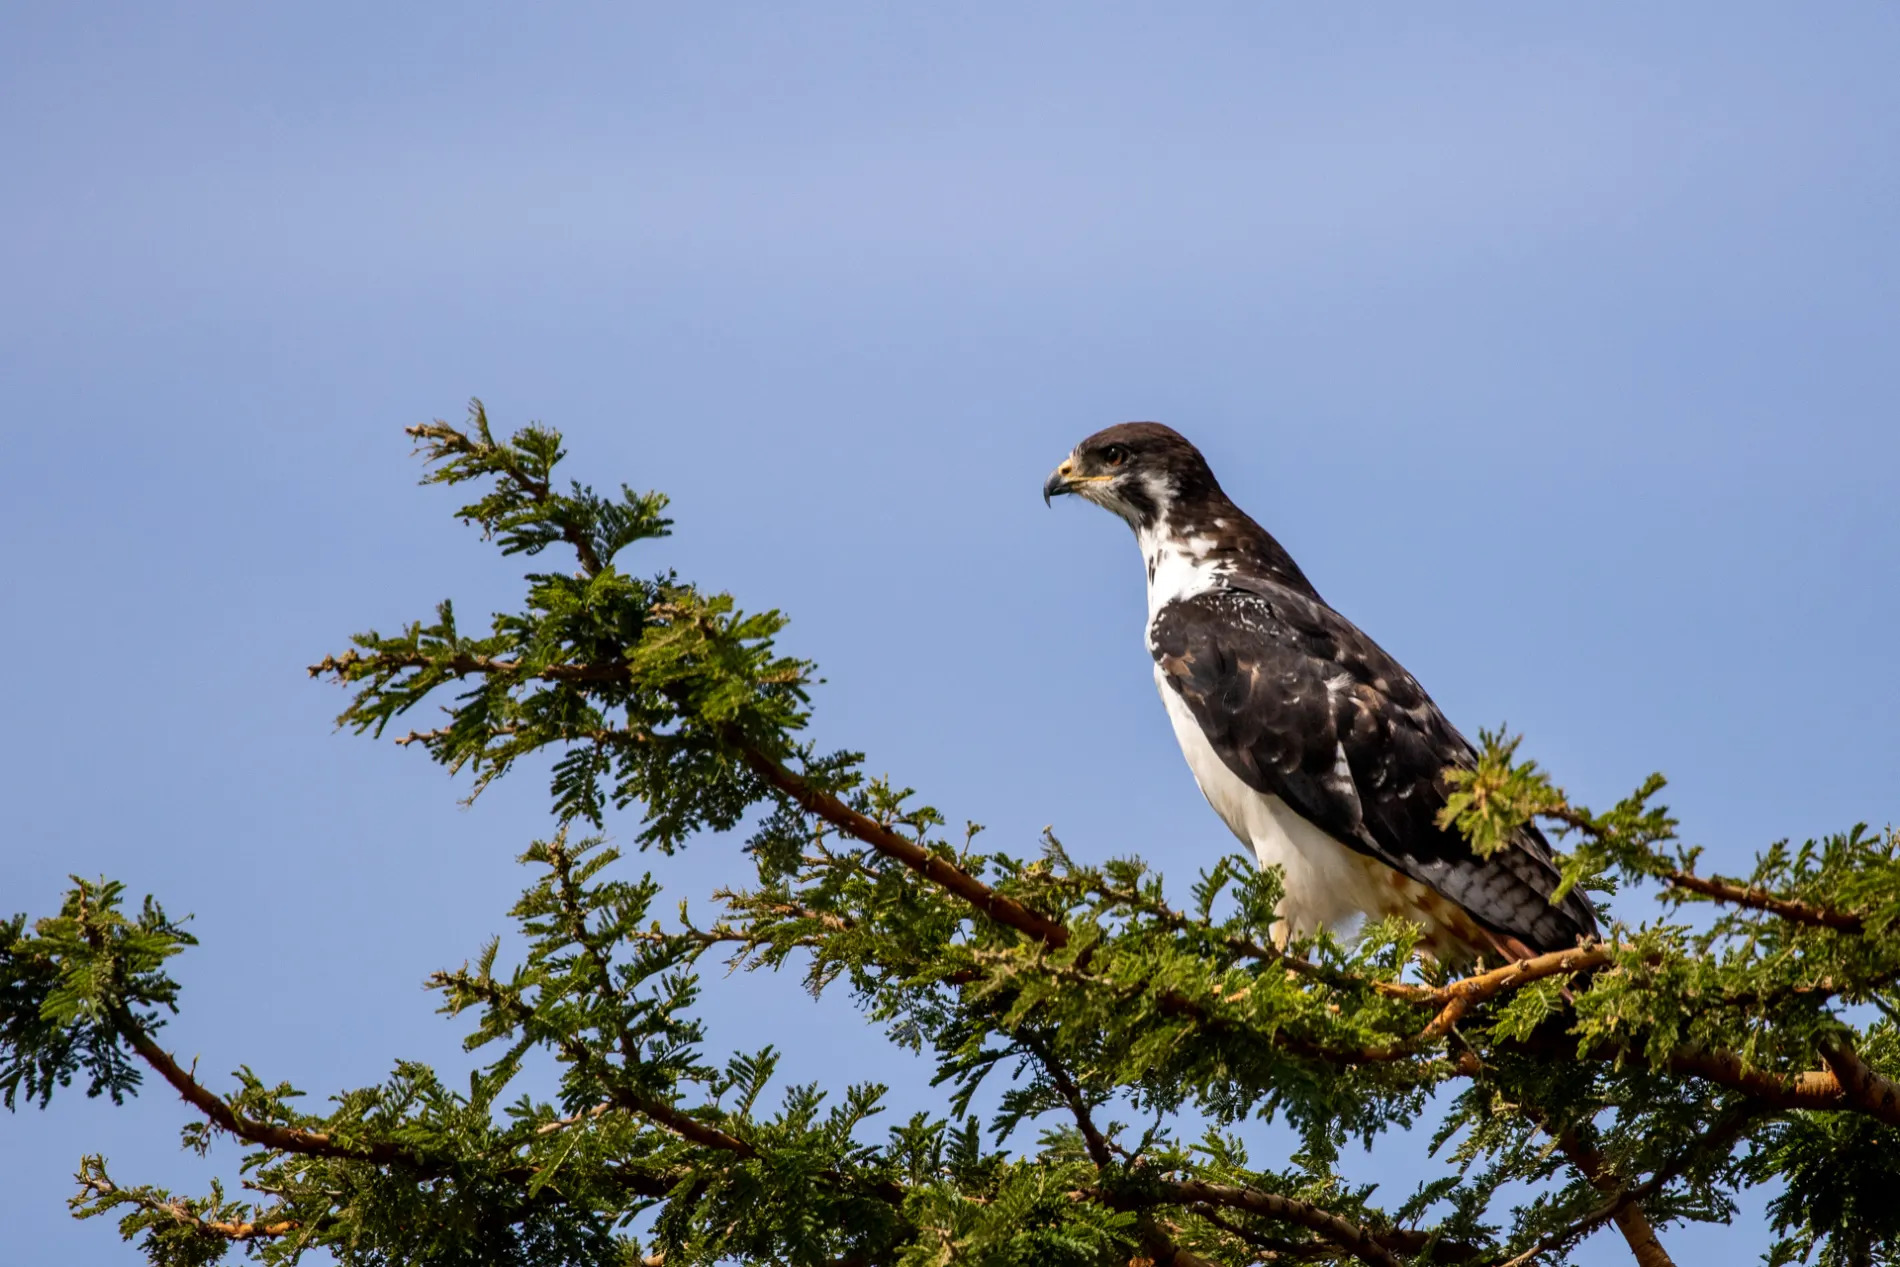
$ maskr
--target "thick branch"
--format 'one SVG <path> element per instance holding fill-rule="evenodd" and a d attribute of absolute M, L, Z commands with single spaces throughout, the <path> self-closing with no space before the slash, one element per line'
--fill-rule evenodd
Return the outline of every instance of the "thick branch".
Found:
<path fill-rule="evenodd" d="M 1739 1054 L 1730 1050 L 1683 1047 L 1670 1051 L 1659 1061 L 1652 1061 L 1637 1047 L 1615 1040 L 1597 1042 L 1579 1052 L 1565 1040 L 1537 1036 L 1515 1047 L 1529 1053 L 1552 1058 L 1584 1059 L 1619 1064 L 1628 1063 L 1717 1084 L 1747 1096 L 1759 1110 L 1857 1111 L 1900 1128 L 1900 1088 L 1869 1069 L 1873 1082 L 1862 1081 L 1867 1090 L 1855 1094 L 1832 1069 L 1778 1073 L 1747 1064 Z M 1472 1058 L 1457 1061 L 1456 1072 L 1474 1077 L 1482 1065 Z"/>
<path fill-rule="evenodd" d="M 1831 1070 L 1779 1074 L 1748 1066 L 1737 1053 L 1684 1048 L 1671 1053 L 1663 1064 L 1668 1071 L 1698 1077 L 1742 1092 L 1764 1106 L 1777 1109 L 1806 1109 L 1826 1111 L 1858 1110 L 1894 1126 L 1900 1126 L 1900 1104 L 1892 1094 L 1892 1084 L 1887 1082 L 1885 1094 L 1871 1088 L 1867 1095 L 1852 1095 L 1839 1076 Z"/>
<path fill-rule="evenodd" d="M 1450 983 L 1430 993 L 1429 1001 L 1441 1004 L 1441 1010 L 1419 1035 L 1420 1040 L 1435 1040 L 1450 1032 L 1474 1005 L 1502 993 L 1551 976 L 1575 974 L 1610 963 L 1613 958 L 1610 947 L 1600 944 L 1540 955 Z"/>
<path fill-rule="evenodd" d="M 1228 1218 L 1219 1208 L 1205 1205 L 1187 1207 L 1189 1211 L 1199 1218 L 1220 1229 L 1270 1261 L 1288 1260 L 1305 1261 L 1336 1256 L 1339 1248 L 1325 1241 L 1295 1241 L 1284 1238 L 1264 1236 L 1253 1232 Z"/>
<path fill-rule="evenodd" d="M 1821 1057 L 1841 1084 L 1843 1098 L 1855 1108 L 1890 1124 L 1900 1125 L 1900 1086 L 1872 1069 L 1858 1055 L 1845 1039 L 1823 1042 L 1820 1048 Z"/>
<path fill-rule="evenodd" d="M 1612 1199 L 1613 1208 L 1611 1217 L 1624 1237 L 1640 1267 L 1674 1267 L 1673 1261 L 1661 1245 L 1639 1201 L 1622 1199 L 1625 1195 L 1623 1187 L 1610 1173 L 1602 1154 L 1574 1128 L 1563 1131 L 1557 1138 L 1559 1147 L 1591 1185 Z"/>

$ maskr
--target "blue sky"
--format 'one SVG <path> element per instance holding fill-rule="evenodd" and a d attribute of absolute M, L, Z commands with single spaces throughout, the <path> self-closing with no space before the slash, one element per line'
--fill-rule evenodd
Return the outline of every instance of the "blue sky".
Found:
<path fill-rule="evenodd" d="M 183 1013 L 165 1037 L 215 1081 L 242 1061 L 318 1094 L 378 1079 L 397 1056 L 466 1064 L 419 982 L 495 933 L 522 879 L 510 858 L 549 823 L 532 774 L 462 810 L 457 787 L 415 755 L 331 731 L 341 697 L 301 671 L 360 627 L 397 624 L 446 595 L 472 613 L 510 604 L 517 571 L 448 519 L 448 495 L 417 489 L 400 428 L 484 397 L 498 423 L 539 418 L 568 432 L 576 475 L 671 492 L 679 534 L 639 558 L 792 615 L 785 645 L 823 665 L 816 729 L 1019 850 L 1047 823 L 1087 857 L 1139 851 L 1182 879 L 1230 845 L 1177 756 L 1141 648 L 1141 573 L 1125 528 L 1084 506 L 1042 507 L 1037 486 L 1077 437 L 1115 420 L 1158 417 L 1201 443 L 1230 492 L 1289 546 L 1324 593 L 1409 665 L 1466 730 L 1507 721 L 1579 797 L 1606 801 L 1661 768 L 1690 839 L 1732 870 L 1767 842 L 1892 819 L 1900 796 L 1896 703 L 1895 353 L 1900 337 L 1900 11 L 1887 4 L 1416 8 L 1251 4 L 1149 5 L 317 6 L 9 5 L 0 20 L 0 396 L 5 420 L 8 718 L 0 746 L 0 908 L 47 912 L 70 872 L 109 874 L 196 916 Z M 106 1226 L 70 1223 L 62 1206 L 80 1152 L 106 1152 L 119 1179 L 197 1188 L 212 1167 L 175 1149 L 184 1107 L 155 1090 L 120 1112 L 74 1097 L 0 1121 L 0 1221 L 21 1261 L 135 1262 Z M 713 977 L 706 1011 L 719 1044 L 786 1046 L 788 1073 L 881 1077 L 915 1104 L 924 1076 L 838 1006 L 810 1004 L 789 979 Z M 659 869 L 682 896 L 742 875 L 733 841 L 710 839 Z M 1398 1144 L 1356 1166 L 1407 1190 L 1417 1163 Z M 1744 1253 L 1759 1234 L 1713 1231 L 1669 1243 Z"/>

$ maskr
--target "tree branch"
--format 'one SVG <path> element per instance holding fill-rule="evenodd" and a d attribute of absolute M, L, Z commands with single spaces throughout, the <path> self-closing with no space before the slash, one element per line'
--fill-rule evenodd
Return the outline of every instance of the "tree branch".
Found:
<path fill-rule="evenodd" d="M 1565 1227 L 1547 1234 L 1527 1250 L 1503 1263 L 1498 1267 L 1527 1267 L 1543 1255 L 1562 1249 L 1599 1228 L 1632 1203 L 1645 1201 L 1687 1170 L 1697 1158 L 1717 1152 L 1727 1153 L 1748 1127 L 1773 1113 L 1749 1101 L 1743 1101 L 1720 1118 L 1709 1130 L 1687 1143 L 1677 1154 L 1642 1183 L 1626 1189 Z"/>
<path fill-rule="evenodd" d="M 1369 1233 L 1377 1244 L 1397 1254 L 1416 1255 L 1432 1250 L 1432 1262 L 1452 1264 L 1475 1264 L 1492 1262 L 1485 1249 L 1470 1243 L 1440 1239 L 1418 1229 L 1394 1228 Z M 1192 1212 L 1264 1253 L 1281 1257 L 1303 1260 L 1330 1256 L 1337 1253 L 1341 1246 L 1329 1240 L 1301 1242 L 1263 1236 L 1252 1232 L 1224 1218 L 1213 1205 L 1188 1206 Z"/>
<path fill-rule="evenodd" d="M 1303 1242 L 1257 1234 L 1226 1217 L 1219 1208 L 1205 1205 L 1187 1207 L 1191 1213 L 1238 1240 L 1270 1262 L 1282 1260 L 1308 1261 L 1324 1257 L 1330 1258 L 1338 1254 L 1338 1247 L 1328 1242 L 1318 1240 Z"/>
<path fill-rule="evenodd" d="M 1687 1048 L 1670 1053 L 1663 1065 L 1669 1071 L 1693 1076 L 1738 1090 L 1769 1109 L 1856 1110 L 1894 1126 L 1900 1126 L 1900 1101 L 1895 1100 L 1892 1084 L 1872 1074 L 1886 1089 L 1869 1084 L 1866 1094 L 1852 1094 L 1839 1075 L 1831 1070 L 1778 1074 L 1746 1065 L 1738 1054 L 1724 1050 L 1710 1051 Z"/>
<path fill-rule="evenodd" d="M 754 1146 L 745 1141 L 659 1101 L 624 1088 L 615 1088 L 612 1092 L 614 1103 L 626 1110 L 648 1119 L 683 1139 L 702 1147 L 729 1153 L 746 1160 L 755 1160 L 761 1155 Z"/>
<path fill-rule="evenodd" d="M 578 1067 L 590 1069 L 605 1086 L 611 1105 L 648 1120 L 691 1144 L 748 1160 L 760 1159 L 760 1151 L 749 1142 L 626 1085 L 623 1080 L 614 1076 L 615 1071 L 585 1045 L 570 1037 L 556 1040 L 563 1055 Z M 483 980 L 439 972 L 431 975 L 431 984 L 465 990 L 514 1018 L 514 1023 L 525 1027 L 533 1015 L 530 1007 Z M 901 1204 L 905 1189 L 894 1181 L 882 1180 L 865 1185 L 850 1176 L 826 1171 L 828 1177 L 844 1185 L 865 1187 L 873 1196 L 893 1205 Z M 539 1134 L 573 1125 L 581 1119 L 595 1117 L 608 1111 L 608 1104 L 598 1104 L 573 1117 L 546 1124 L 536 1130 Z"/>
<path fill-rule="evenodd" d="M 1766 890 L 1717 877 L 1703 877 L 1687 871 L 1677 869 L 1659 874 L 1659 878 L 1668 885 L 1724 903 L 1767 912 L 1792 922 L 1857 934 L 1865 929 L 1863 917 L 1859 914 L 1797 899 L 1780 898 Z M 1560 799 L 1537 810 L 1537 816 L 1554 820 L 1593 838 L 1601 840 L 1616 834 L 1591 817 Z"/>
<path fill-rule="evenodd" d="M 288 1153 L 371 1162 L 382 1165 L 402 1163 L 421 1164 L 421 1156 L 388 1141 L 373 1141 L 363 1144 L 346 1144 L 325 1133 L 261 1122 L 238 1114 L 227 1101 L 202 1085 L 153 1040 L 150 1035 L 124 1005 L 112 1005 L 107 1012 L 114 1029 L 145 1062 L 215 1126 L 250 1143 Z"/>
<path fill-rule="evenodd" d="M 945 858 L 851 808 L 835 795 L 817 788 L 767 753 L 735 734 L 726 738 L 761 780 L 806 810 L 970 904 L 991 919 L 1059 949 L 1069 941 L 1064 925 L 1028 908 L 988 886 Z M 445 668 L 456 676 L 513 674 L 522 671 L 520 662 L 463 653 L 439 659 L 423 654 L 366 656 L 354 649 L 339 656 L 328 656 L 308 670 L 313 677 L 329 672 L 344 681 L 352 668 L 367 661 L 394 668 Z M 531 675 L 538 680 L 586 683 L 614 683 L 626 680 L 628 670 L 621 664 L 549 664 Z M 431 732 L 423 732 L 415 741 L 427 741 Z"/>
<path fill-rule="evenodd" d="M 1633 1060 L 1652 1068 L 1719 1084 L 1745 1094 L 1764 1108 L 1859 1112 L 1900 1127 L 1900 1086 L 1872 1071 L 1854 1075 L 1863 1089 L 1853 1092 L 1832 1069 L 1782 1074 L 1750 1066 L 1735 1051 L 1678 1048 L 1657 1064 L 1622 1042 L 1599 1043 L 1580 1054 L 1582 1058 L 1611 1063 Z M 1485 997 L 1538 978 L 1587 969 L 1606 948 L 1588 947 L 1536 957 L 1433 990 L 1432 999 L 1449 994 L 1448 1008 L 1464 994 Z M 1413 1041 L 1383 1047 L 1351 1049 L 1326 1046 L 1282 1028 L 1262 1036 L 1264 1040 L 1299 1058 L 1339 1066 L 1393 1063 L 1422 1055 Z M 1176 991 L 1167 991 L 1156 1000 L 1163 1013 L 1190 1018 L 1215 1028 L 1229 1025 L 1200 1002 Z M 1446 1054 L 1453 1076 L 1478 1077 L 1483 1071 L 1483 1061 L 1469 1050 Z M 1044 970 L 1088 987 L 1107 984 L 1075 965 L 1044 965 Z M 1577 1059 L 1574 1049 L 1550 1044 L 1549 1053 Z M 1006 961 L 1006 956 L 978 954 L 976 958 Z"/>
<path fill-rule="evenodd" d="M 1014 1035 L 1037 1059 L 1048 1075 L 1052 1084 L 1069 1109 L 1076 1122 L 1090 1157 L 1099 1170 L 1106 1171 L 1113 1167 L 1114 1159 L 1106 1138 L 1093 1121 L 1087 1102 L 1078 1086 L 1050 1047 L 1027 1030 Z"/>
<path fill-rule="evenodd" d="M 1900 1126 L 1900 1086 L 1875 1071 L 1860 1058 L 1848 1040 L 1841 1038 L 1821 1043 L 1819 1050 L 1822 1058 L 1841 1085 L 1843 1099 L 1861 1111 L 1893 1125 Z"/>
<path fill-rule="evenodd" d="M 809 782 L 755 747 L 739 744 L 740 753 L 761 779 L 806 810 L 968 903 L 996 923 L 1013 928 L 1056 949 L 1065 946 L 1069 939 L 1067 927 L 1000 893 L 941 856 L 851 808 L 833 794 L 813 787 Z"/>
<path fill-rule="evenodd" d="M 490 444 L 486 448 L 501 470 L 538 505 L 548 506 L 553 500 L 552 490 L 546 482 L 532 478 L 520 469 L 506 445 Z M 464 432 L 438 420 L 434 423 L 413 425 L 405 428 L 405 434 L 418 441 L 429 440 L 463 454 L 474 456 L 480 451 Z M 562 538 L 573 548 L 588 576 L 598 575 L 605 567 L 590 541 L 570 523 L 561 519 Z"/>
<path fill-rule="evenodd" d="M 1603 1155 L 1574 1127 L 1561 1132 L 1557 1137 L 1559 1147 L 1591 1185 L 1611 1198 L 1611 1217 L 1624 1237 L 1640 1267 L 1674 1267 L 1673 1261 L 1662 1246 L 1638 1200 L 1624 1200 L 1625 1190 L 1609 1171 Z"/>
<path fill-rule="evenodd" d="M 1431 992 L 1419 1000 L 1441 1004 L 1441 1010 L 1418 1036 L 1419 1040 L 1434 1040 L 1447 1035 L 1475 1004 L 1540 979 L 1583 972 L 1613 962 L 1610 946 L 1597 944 L 1535 956 L 1450 983 Z"/>
<path fill-rule="evenodd" d="M 1161 1181 L 1160 1188 L 1167 1203 L 1187 1206 L 1204 1205 L 1231 1208 L 1305 1228 L 1372 1267 L 1403 1267 L 1398 1257 L 1380 1241 L 1379 1235 L 1370 1229 L 1308 1202 L 1255 1189 L 1188 1179 Z"/>
<path fill-rule="evenodd" d="M 238 1114 L 225 1100 L 201 1085 L 155 1042 L 129 1013 L 121 1007 L 113 1009 L 113 1027 L 145 1062 L 215 1126 L 247 1142 L 286 1153 L 342 1160 L 362 1161 L 381 1166 L 402 1165 L 435 1173 L 441 1167 L 422 1155 L 385 1140 L 357 1145 L 345 1144 L 326 1133 L 260 1122 Z M 664 1198 L 674 1187 L 673 1179 L 654 1179 L 629 1172 L 623 1180 L 647 1197 Z M 539 1128 L 536 1134 L 546 1134 L 601 1115 L 604 1105 Z M 504 1173 L 526 1177 L 535 1173 L 535 1167 L 516 1167 Z"/>
<path fill-rule="evenodd" d="M 256 1221 L 224 1221 L 204 1218 L 191 1212 L 183 1200 L 160 1201 L 137 1190 L 129 1192 L 119 1188 L 101 1171 L 93 1174 L 82 1173 L 78 1178 L 82 1190 L 101 1196 L 118 1195 L 143 1209 L 164 1215 L 193 1230 L 239 1243 L 280 1237 L 300 1229 L 302 1225 L 295 1220 L 283 1219 L 266 1222 Z M 78 1203 L 86 1198 L 73 1198 Z"/>
<path fill-rule="evenodd" d="M 1671 886 L 1711 898 L 1719 902 L 1768 912 L 1795 923 L 1858 934 L 1865 929 L 1862 915 L 1800 900 L 1780 898 L 1761 888 L 1743 885 L 1719 878 L 1708 878 L 1678 870 L 1661 877 Z"/>
<path fill-rule="evenodd" d="M 577 1125 L 596 1120 L 612 1110 L 616 1105 L 610 1101 L 604 1101 L 578 1113 L 546 1123 L 536 1128 L 535 1135 L 547 1135 Z"/>

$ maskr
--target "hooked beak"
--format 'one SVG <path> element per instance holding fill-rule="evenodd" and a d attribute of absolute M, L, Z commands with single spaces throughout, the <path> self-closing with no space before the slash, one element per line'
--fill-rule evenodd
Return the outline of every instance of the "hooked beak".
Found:
<path fill-rule="evenodd" d="M 1047 479 L 1042 489 L 1046 507 L 1050 504 L 1053 496 L 1074 492 L 1075 481 L 1072 477 L 1074 469 L 1073 459 L 1066 459 Z"/>

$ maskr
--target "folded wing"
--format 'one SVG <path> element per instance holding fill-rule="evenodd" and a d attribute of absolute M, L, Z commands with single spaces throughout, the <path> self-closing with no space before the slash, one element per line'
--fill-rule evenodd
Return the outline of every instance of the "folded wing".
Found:
<path fill-rule="evenodd" d="M 1446 796 L 1445 768 L 1472 765 L 1476 753 L 1405 670 L 1351 623 L 1311 595 L 1265 580 L 1226 586 L 1168 602 L 1150 624 L 1150 648 L 1168 688 L 1178 692 L 1221 760 L 1250 788 L 1276 797 L 1345 846 L 1372 856 L 1458 905 L 1486 928 L 1540 951 L 1566 947 L 1597 930 L 1588 899 L 1573 892 L 1557 907 L 1548 900 L 1560 878 L 1547 841 L 1533 825 L 1488 858 L 1479 858 L 1460 834 L 1436 824 Z"/>

